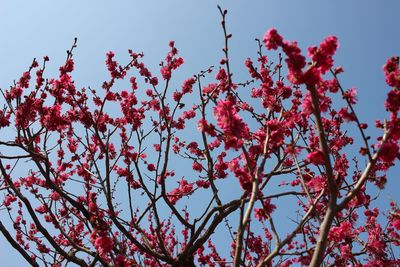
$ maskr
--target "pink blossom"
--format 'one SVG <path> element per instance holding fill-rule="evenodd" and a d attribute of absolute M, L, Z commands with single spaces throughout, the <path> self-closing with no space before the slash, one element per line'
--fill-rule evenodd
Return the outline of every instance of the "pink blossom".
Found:
<path fill-rule="evenodd" d="M 247 126 L 242 119 L 238 114 L 236 110 L 235 104 L 233 100 L 220 100 L 217 105 L 214 109 L 214 114 L 217 120 L 217 125 L 221 128 L 225 135 L 225 143 L 227 148 L 231 147 L 236 149 L 240 147 L 243 141 L 242 138 L 248 138 L 249 134 L 249 130 Z"/>
<path fill-rule="evenodd" d="M 153 164 L 148 164 L 147 167 L 148 170 L 151 171 L 155 171 L 156 169 L 155 165 Z"/>
<path fill-rule="evenodd" d="M 399 57 L 392 57 L 388 59 L 386 63 L 383 67 L 384 72 L 387 84 L 392 87 L 400 88 L 400 76 L 399 61 Z"/>
<path fill-rule="evenodd" d="M 323 152 L 321 150 L 317 150 L 317 151 L 310 152 L 307 156 L 307 160 L 312 163 L 316 165 L 321 165 L 325 164 Z"/>
<path fill-rule="evenodd" d="M 398 155 L 399 151 L 399 145 L 395 143 L 391 142 L 387 142 L 383 144 L 382 144 L 379 149 L 379 159 L 387 163 L 392 163 Z"/>
<path fill-rule="evenodd" d="M 201 164 L 197 162 L 193 162 L 192 166 L 193 170 L 198 171 L 196 172 L 200 172 L 204 169 L 203 168 Z"/>
<path fill-rule="evenodd" d="M 400 90 L 391 90 L 388 94 L 385 104 L 386 109 L 391 112 L 396 113 L 400 110 Z"/>
<path fill-rule="evenodd" d="M 265 45 L 268 50 L 276 50 L 280 45 L 281 47 L 283 43 L 283 39 L 282 36 L 280 36 L 276 29 L 272 28 L 268 30 L 264 36 L 263 41 Z"/>
<path fill-rule="evenodd" d="M 96 238 L 95 241 L 94 245 L 101 257 L 106 257 L 108 253 L 112 250 L 114 244 L 112 239 L 106 236 L 100 236 Z"/>
<path fill-rule="evenodd" d="M 341 222 L 340 226 L 336 226 L 332 227 L 329 233 L 329 239 L 337 243 L 340 242 L 345 239 L 352 238 L 355 236 L 355 233 L 353 233 L 353 227 L 350 222 L 345 221 L 347 222 Z"/>
<path fill-rule="evenodd" d="M 308 49 L 309 55 L 312 59 L 315 64 L 315 67 L 319 70 L 321 74 L 325 74 L 325 72 L 329 70 L 333 65 L 333 59 L 332 57 L 335 53 L 338 46 L 337 38 L 334 36 L 329 36 L 322 42 L 321 43 L 319 47 L 311 47 Z"/>

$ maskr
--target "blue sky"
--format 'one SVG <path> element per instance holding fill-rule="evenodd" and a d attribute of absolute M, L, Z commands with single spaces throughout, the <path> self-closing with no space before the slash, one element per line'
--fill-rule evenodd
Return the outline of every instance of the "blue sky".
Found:
<path fill-rule="evenodd" d="M 340 46 L 336 57 L 336 63 L 343 66 L 346 72 L 342 76 L 342 84 L 347 88 L 355 86 L 358 90 L 359 98 L 358 112 L 361 120 L 373 124 L 375 119 L 385 117 L 383 104 L 387 90 L 381 69 L 388 56 L 400 54 L 400 37 L 398 33 L 399 1 L 344 1 L 212 1 L 208 0 L 200 1 L 177 0 L 159 1 L 100 1 L 88 0 L 52 1 L 48 0 L 26 1 L 2 1 L 0 9 L 0 88 L 6 88 L 27 68 L 34 57 L 39 58 L 47 54 L 51 60 L 48 66 L 48 75 L 55 74 L 65 58 L 65 51 L 71 46 L 74 37 L 78 37 L 78 47 L 75 53 L 76 66 L 74 74 L 78 87 L 89 86 L 98 87 L 108 76 L 104 65 L 105 53 L 110 50 L 115 51 L 120 62 L 127 62 L 128 58 L 127 49 L 144 52 L 148 67 L 157 73 L 158 63 L 164 58 L 168 48 L 168 40 L 175 40 L 176 45 L 186 62 L 177 79 L 182 80 L 211 65 L 215 65 L 222 56 L 223 39 L 217 3 L 229 10 L 227 22 L 229 32 L 233 33 L 231 44 L 231 53 L 235 77 L 247 77 L 244 73 L 245 69 L 242 64 L 247 57 L 256 56 L 256 44 L 253 38 L 261 38 L 267 29 L 274 26 L 286 39 L 297 40 L 303 49 L 311 45 L 318 44 L 327 35 L 335 35 L 339 38 Z M 18 255 L 1 238 L 0 243 L 0 259 L 7 262 L 7 266 L 25 266 Z M 396 181 L 400 168 L 391 170 L 390 187 L 398 187 L 400 183 Z M 396 197 L 389 189 L 388 195 Z"/>

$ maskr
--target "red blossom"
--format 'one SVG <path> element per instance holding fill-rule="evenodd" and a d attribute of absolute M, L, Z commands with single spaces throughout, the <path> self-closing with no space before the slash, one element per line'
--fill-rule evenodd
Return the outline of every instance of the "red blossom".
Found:
<path fill-rule="evenodd" d="M 259 220 L 263 220 L 268 219 L 271 213 L 276 209 L 276 205 L 272 204 L 271 203 L 271 199 L 264 200 L 262 208 L 257 208 L 253 211 L 255 211 L 255 215 L 254 216 Z"/>
<path fill-rule="evenodd" d="M 192 166 L 193 170 L 198 171 L 196 172 L 201 172 L 203 169 L 202 165 L 200 163 L 196 162 L 194 162 Z"/>
<path fill-rule="evenodd" d="M 280 45 L 281 47 L 283 43 L 283 39 L 279 34 L 276 29 L 272 28 L 273 29 L 269 29 L 264 36 L 264 37 L 263 41 L 267 49 L 272 50 L 276 50 Z"/>
<path fill-rule="evenodd" d="M 391 112 L 396 113 L 400 110 L 400 90 L 391 90 L 388 94 L 385 104 L 386 109 Z"/>
<path fill-rule="evenodd" d="M 246 125 L 238 114 L 236 110 L 235 102 L 231 99 L 227 100 L 222 100 L 218 102 L 217 107 L 214 108 L 214 114 L 217 120 L 217 123 L 224 133 L 226 137 L 225 141 L 226 149 L 231 147 L 237 149 L 242 145 L 243 139 L 241 138 L 248 138 L 249 134 L 249 129 L 247 125 Z"/>
<path fill-rule="evenodd" d="M 316 165 L 321 165 L 325 164 L 323 152 L 321 150 L 317 150 L 317 151 L 310 152 L 307 156 L 307 160 L 312 163 Z"/>
<path fill-rule="evenodd" d="M 399 145 L 395 143 L 391 142 L 386 142 L 380 146 L 379 149 L 379 159 L 387 163 L 392 163 L 398 155 L 399 151 Z"/>
<path fill-rule="evenodd" d="M 318 69 L 321 74 L 325 74 L 333 65 L 333 58 L 332 58 L 335 53 L 338 46 L 337 38 L 334 36 L 329 36 L 322 42 L 321 43 L 319 47 L 311 47 L 308 49 L 309 55 L 312 59 L 314 63 L 316 68 L 318 68 Z"/>
<path fill-rule="evenodd" d="M 100 236 L 95 239 L 94 245 L 96 249 L 101 257 L 107 257 L 107 254 L 112 250 L 113 246 L 113 240 L 110 238 L 106 236 Z"/>
<path fill-rule="evenodd" d="M 148 164 L 147 167 L 148 170 L 151 171 L 155 171 L 156 169 L 155 165 L 153 164 Z"/>
<path fill-rule="evenodd" d="M 386 79 L 386 83 L 390 86 L 393 87 L 400 88 L 400 76 L 399 61 L 399 57 L 392 57 L 388 59 L 386 63 L 383 67 L 384 73 Z"/>

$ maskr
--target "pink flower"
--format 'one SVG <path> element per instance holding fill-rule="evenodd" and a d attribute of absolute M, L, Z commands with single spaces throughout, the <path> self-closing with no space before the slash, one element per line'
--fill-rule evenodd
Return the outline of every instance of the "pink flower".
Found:
<path fill-rule="evenodd" d="M 72 138 L 68 138 L 68 142 L 67 146 L 71 153 L 75 153 L 77 150 L 78 145 L 78 141 Z"/>
<path fill-rule="evenodd" d="M 302 69 L 305 67 L 306 63 L 305 57 L 301 54 L 301 50 L 298 46 L 297 42 L 285 42 L 283 45 L 283 50 L 285 54 L 289 57 L 285 60 L 287 64 L 289 71 L 288 79 L 293 83 L 296 84 L 302 84 L 303 82 L 303 76 Z"/>
<path fill-rule="evenodd" d="M 118 63 L 115 61 L 113 59 L 115 55 L 112 51 L 109 51 L 106 55 L 106 62 L 107 68 L 110 73 L 111 77 L 114 79 L 122 78 L 124 76 L 119 72 L 118 67 Z"/>
<path fill-rule="evenodd" d="M 59 103 L 48 108 L 44 108 L 44 116 L 42 116 L 41 121 L 43 125 L 47 130 L 52 131 L 59 131 L 66 128 L 67 127 L 69 122 L 68 121 L 65 116 L 61 115 L 62 107 Z"/>
<path fill-rule="evenodd" d="M 208 94 L 214 92 L 217 86 L 217 84 L 215 83 L 210 83 L 212 84 L 208 84 L 207 86 L 204 86 L 202 90 L 204 94 Z"/>
<path fill-rule="evenodd" d="M 179 57 L 174 57 L 177 55 L 178 51 L 174 46 L 174 42 L 172 41 L 168 44 L 171 48 L 170 52 L 166 55 L 165 62 L 162 63 L 160 71 L 164 80 L 168 80 L 170 79 L 172 75 L 172 71 L 176 69 L 184 63 L 184 62 L 183 58 Z"/>
<path fill-rule="evenodd" d="M 29 82 L 31 78 L 31 76 L 29 72 L 24 72 L 22 76 L 19 81 L 19 84 L 21 88 L 28 88 L 29 86 Z"/>
<path fill-rule="evenodd" d="M 7 195 L 3 203 L 4 203 L 5 206 L 8 207 L 12 204 L 11 203 L 16 201 L 17 199 L 17 197 L 11 195 Z"/>
<path fill-rule="evenodd" d="M 69 58 L 71 59 L 68 59 L 64 66 L 60 68 L 60 70 L 63 74 L 64 73 L 72 72 L 74 68 L 74 63 L 73 59 Z"/>
<path fill-rule="evenodd" d="M 127 267 L 132 266 L 129 262 L 123 255 L 119 254 L 115 257 L 115 258 L 114 262 L 116 267 Z"/>
<path fill-rule="evenodd" d="M 197 127 L 199 131 L 204 132 L 210 135 L 210 136 L 214 136 L 216 135 L 215 126 L 211 124 L 208 123 L 207 120 L 203 119 L 200 119 L 198 122 Z"/>
<path fill-rule="evenodd" d="M 0 110 L 0 128 L 2 127 L 6 127 L 10 125 L 10 113 L 4 113 L 4 112 Z"/>
<path fill-rule="evenodd" d="M 135 77 L 131 77 L 130 80 L 132 90 L 136 90 L 138 87 L 136 80 L 136 78 Z"/>
<path fill-rule="evenodd" d="M 180 102 L 180 101 L 182 97 L 182 93 L 180 92 L 175 92 L 174 91 L 173 96 L 174 101 L 179 102 Z"/>
<path fill-rule="evenodd" d="M 150 171 L 155 171 L 156 169 L 155 165 L 153 164 L 148 164 L 147 169 Z"/>
<path fill-rule="evenodd" d="M 337 75 L 344 72 L 344 70 L 342 66 L 339 66 L 335 68 L 334 71 L 335 75 Z"/>
<path fill-rule="evenodd" d="M 375 254 L 379 255 L 383 255 L 385 252 L 386 247 L 386 243 L 383 239 L 383 232 L 381 226 L 378 224 L 373 224 L 368 230 L 368 237 L 367 246 L 369 250 Z"/>
<path fill-rule="evenodd" d="M 340 246 L 341 256 L 345 259 L 351 259 L 353 257 L 350 246 L 347 244 L 348 245 L 344 245 Z"/>
<path fill-rule="evenodd" d="M 197 182 L 196 180 L 196 185 L 201 188 L 209 188 L 210 184 L 210 182 L 205 180 L 198 180 Z"/>
<path fill-rule="evenodd" d="M 343 94 L 343 98 L 348 100 L 351 104 L 356 104 L 357 98 L 357 90 L 356 88 L 352 88 L 348 90 Z"/>
<path fill-rule="evenodd" d="M 190 93 L 192 92 L 192 88 L 195 83 L 195 79 L 193 78 L 188 78 L 190 79 L 185 80 L 183 85 L 182 86 L 182 92 L 183 94 Z"/>
<path fill-rule="evenodd" d="M 308 93 L 303 100 L 302 105 L 303 113 L 307 115 L 311 115 L 314 111 L 314 109 L 312 103 L 311 95 Z"/>
<path fill-rule="evenodd" d="M 329 239 L 337 243 L 340 242 L 345 239 L 352 238 L 354 237 L 353 227 L 350 222 L 346 221 L 340 224 L 340 226 L 336 226 L 332 227 L 329 233 Z"/>
<path fill-rule="evenodd" d="M 61 196 L 58 194 L 60 193 L 54 192 L 50 194 L 50 198 L 55 201 L 57 201 L 61 199 Z"/>
<path fill-rule="evenodd" d="M 184 196 L 185 196 L 189 195 L 193 193 L 193 185 L 192 183 L 188 183 L 188 181 L 184 179 L 183 179 L 179 182 L 180 186 L 179 187 L 172 190 L 167 196 L 169 201 L 174 205 L 175 205 L 178 200 L 179 200 Z"/>
<path fill-rule="evenodd" d="M 237 107 L 232 99 L 227 100 L 220 100 L 217 105 L 214 109 L 214 114 L 217 120 L 217 125 L 221 128 L 225 135 L 225 143 L 227 148 L 232 148 L 239 149 L 243 143 L 243 138 L 249 138 L 249 129 L 246 123 L 243 122 L 242 118 L 238 115 L 237 111 Z"/>
<path fill-rule="evenodd" d="M 312 163 L 316 165 L 323 165 L 325 163 L 323 153 L 321 150 L 317 150 L 312 152 L 307 155 L 307 160 Z"/>
<path fill-rule="evenodd" d="M 398 144 L 392 142 L 388 142 L 386 143 L 385 143 L 380 146 L 379 155 L 379 159 L 387 163 L 392 163 L 395 159 L 398 154 L 399 150 L 399 148 Z"/>
<path fill-rule="evenodd" d="M 171 203 L 171 204 L 175 205 L 180 198 L 182 197 L 181 192 L 179 188 L 176 188 L 173 190 L 167 195 L 168 199 Z"/>
<path fill-rule="evenodd" d="M 265 45 L 268 50 L 276 50 L 280 45 L 281 47 L 283 43 L 283 39 L 281 35 L 280 36 L 276 29 L 272 28 L 268 30 L 264 36 L 263 41 Z"/>
<path fill-rule="evenodd" d="M 108 252 L 109 253 L 112 250 L 113 246 L 113 240 L 110 238 L 106 236 L 100 236 L 95 239 L 95 243 L 94 245 L 96 249 L 99 253 L 101 257 L 106 257 Z"/>
<path fill-rule="evenodd" d="M 48 211 L 48 207 L 46 205 L 42 205 L 38 207 L 34 210 L 37 212 L 41 214 L 43 214 L 47 212 Z"/>
<path fill-rule="evenodd" d="M 348 113 L 348 109 L 347 107 L 343 107 L 345 108 L 340 109 L 338 113 L 338 115 L 345 121 L 349 121 L 347 122 L 354 121 L 356 120 L 356 118 L 354 114 L 355 113 L 349 112 Z"/>
<path fill-rule="evenodd" d="M 333 65 L 333 59 L 332 57 L 335 53 L 338 46 L 337 38 L 334 36 L 329 36 L 322 42 L 321 43 L 319 47 L 311 47 L 308 49 L 309 55 L 312 59 L 317 69 L 323 74 L 330 69 Z"/>
<path fill-rule="evenodd" d="M 273 204 L 271 204 L 271 199 L 266 199 L 263 204 L 263 208 L 257 209 L 259 208 L 254 209 L 255 211 L 255 215 L 254 215 L 257 219 L 261 221 L 266 219 L 270 217 L 269 216 L 276 208 L 277 207 Z"/>
<path fill-rule="evenodd" d="M 193 189 L 193 184 L 187 182 L 187 180 L 184 180 L 184 179 L 180 181 L 180 188 L 183 195 L 187 195 L 191 193 Z"/>
<path fill-rule="evenodd" d="M 192 169 L 198 172 L 201 172 L 203 170 L 203 166 L 199 163 L 197 162 L 193 162 L 192 167 Z"/>
<path fill-rule="evenodd" d="M 392 87 L 400 88 L 400 76 L 399 61 L 399 57 L 392 57 L 388 59 L 386 63 L 383 67 L 384 72 L 387 84 Z"/>
<path fill-rule="evenodd" d="M 387 99 L 385 103 L 385 106 L 388 111 L 395 113 L 399 111 L 400 109 L 400 90 L 393 90 L 388 93 Z"/>

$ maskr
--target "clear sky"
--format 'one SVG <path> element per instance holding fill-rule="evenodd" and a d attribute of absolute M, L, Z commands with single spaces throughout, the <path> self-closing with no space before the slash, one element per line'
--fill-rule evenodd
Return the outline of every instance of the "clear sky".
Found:
<path fill-rule="evenodd" d="M 357 109 L 361 120 L 373 124 L 375 119 L 385 117 L 383 104 L 387 90 L 381 69 L 388 56 L 400 54 L 399 16 L 400 2 L 395 0 L 379 1 L 366 0 L 350 1 L 343 0 L 329 1 L 316 0 L 312 1 L 235 1 L 155 0 L 139 1 L 129 0 L 119 1 L 91 0 L 79 1 L 75 0 L 63 1 L 40 0 L 28 1 L 15 0 L 13 1 L 1 1 L 0 12 L 0 88 L 7 88 L 27 68 L 34 57 L 40 58 L 47 54 L 51 60 L 48 66 L 48 75 L 57 71 L 58 67 L 65 58 L 65 51 L 71 46 L 74 37 L 78 37 L 78 47 L 75 53 L 76 66 L 74 74 L 78 87 L 89 86 L 98 86 L 108 77 L 104 63 L 106 51 L 112 50 L 117 53 L 117 58 L 122 62 L 128 62 L 127 48 L 144 52 L 147 64 L 156 74 L 159 62 L 164 58 L 168 48 L 168 40 L 174 40 L 186 62 L 177 79 L 188 77 L 209 66 L 217 64 L 222 55 L 223 40 L 217 3 L 230 11 L 227 20 L 228 30 L 233 34 L 231 53 L 235 77 L 242 77 L 245 69 L 242 64 L 247 57 L 256 55 L 256 45 L 254 38 L 261 38 L 267 29 L 274 26 L 287 39 L 298 41 L 303 49 L 310 45 L 317 44 L 327 35 L 336 35 L 339 39 L 340 47 L 336 57 L 336 63 L 342 65 L 346 71 L 341 80 L 344 87 L 358 87 L 359 103 Z M 0 266 L 25 266 L 25 262 L 0 237 Z M 391 172 L 389 187 L 399 188 L 398 176 L 400 168 L 396 167 Z M 400 199 L 392 189 L 385 195 Z"/>

